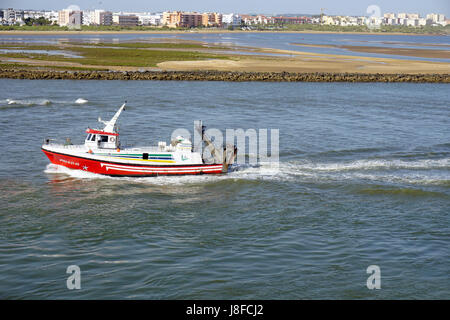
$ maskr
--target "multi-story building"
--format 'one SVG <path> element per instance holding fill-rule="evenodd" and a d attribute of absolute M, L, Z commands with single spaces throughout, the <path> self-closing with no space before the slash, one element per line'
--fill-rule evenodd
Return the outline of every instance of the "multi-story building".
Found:
<path fill-rule="evenodd" d="M 83 16 L 83 12 L 78 10 L 64 9 L 59 11 L 58 24 L 61 26 L 79 26 L 82 24 Z"/>
<path fill-rule="evenodd" d="M 24 14 L 23 18 L 26 19 L 30 18 L 35 19 L 37 19 L 41 17 L 44 17 L 44 12 L 42 11 L 27 10 L 23 12 L 25 13 Z"/>
<path fill-rule="evenodd" d="M 400 13 L 396 16 L 400 19 L 419 19 L 419 14 L 415 13 Z"/>
<path fill-rule="evenodd" d="M 162 24 L 169 27 L 173 28 L 180 27 L 188 28 L 197 27 L 202 25 L 203 18 L 202 14 L 195 12 L 188 12 L 175 11 L 171 12 L 163 12 L 163 20 Z"/>
<path fill-rule="evenodd" d="M 185 13 L 181 14 L 180 21 L 180 27 L 190 28 L 195 27 L 201 26 L 202 24 L 202 18 L 203 18 L 201 14 L 194 12 L 187 12 L 189 13 Z"/>
<path fill-rule="evenodd" d="M 142 25 L 160 25 L 161 23 L 161 15 L 159 14 L 137 14 L 137 15 L 139 19 L 139 23 Z"/>
<path fill-rule="evenodd" d="M 290 17 L 279 16 L 275 17 L 272 17 L 271 20 L 276 24 L 302 24 L 309 23 L 309 21 L 310 19 L 306 17 Z"/>
<path fill-rule="evenodd" d="M 422 27 L 422 26 L 426 26 L 427 24 L 427 19 L 423 18 L 419 18 L 418 20 L 417 18 L 417 26 Z"/>
<path fill-rule="evenodd" d="M 394 13 L 384 13 L 383 17 L 386 19 L 396 19 L 396 14 Z"/>
<path fill-rule="evenodd" d="M 251 15 L 241 14 L 242 23 L 246 25 L 251 24 L 251 22 L 253 19 L 253 17 Z"/>
<path fill-rule="evenodd" d="M 271 22 L 271 18 L 267 17 L 263 15 L 257 15 L 255 19 L 256 24 L 267 24 Z"/>
<path fill-rule="evenodd" d="M 83 10 L 82 24 L 85 25 L 91 25 L 95 24 L 95 12 L 90 10 Z"/>
<path fill-rule="evenodd" d="M 349 16 L 344 16 L 346 17 L 341 17 L 340 24 L 342 26 L 357 26 L 358 24 L 358 19 L 357 17 Z"/>
<path fill-rule="evenodd" d="M 388 25 L 397 25 L 398 23 L 398 19 L 396 18 L 388 18 L 384 17 L 383 20 L 383 24 Z"/>
<path fill-rule="evenodd" d="M 177 12 L 163 12 L 162 19 L 162 25 L 165 26 L 172 27 L 176 27 L 177 19 Z"/>
<path fill-rule="evenodd" d="M 113 23 L 113 16 L 112 12 L 103 10 L 101 10 L 95 9 L 97 10 L 89 11 L 83 11 L 83 25 L 112 25 Z"/>
<path fill-rule="evenodd" d="M 121 26 L 135 26 L 139 25 L 139 20 L 138 16 L 134 15 L 114 15 L 113 14 L 112 19 L 113 24 L 117 24 Z"/>
<path fill-rule="evenodd" d="M 407 18 L 409 19 L 405 19 L 405 25 L 410 27 L 414 27 L 418 26 L 418 19 L 413 19 Z"/>
<path fill-rule="evenodd" d="M 383 18 L 383 24 L 388 25 L 396 25 L 398 20 L 395 13 L 384 13 Z"/>
<path fill-rule="evenodd" d="M 339 25 L 339 20 L 335 17 L 331 16 L 327 16 L 325 14 L 322 18 L 322 24 L 327 25 Z"/>
<path fill-rule="evenodd" d="M 429 21 L 429 24 L 439 24 L 444 26 L 448 23 L 446 23 L 446 18 L 444 14 L 440 14 L 430 13 L 432 14 L 427 14 L 426 19 L 427 20 Z"/>
<path fill-rule="evenodd" d="M 202 25 L 206 27 L 221 27 L 222 25 L 222 14 L 218 13 L 203 13 L 202 16 Z"/>
<path fill-rule="evenodd" d="M 59 15 L 58 11 L 48 11 L 44 12 L 44 17 L 48 20 L 52 22 L 53 24 L 57 24 L 58 23 Z"/>
<path fill-rule="evenodd" d="M 3 19 L 9 21 L 14 21 L 15 19 L 15 10 L 13 8 L 10 8 L 3 10 Z"/>
<path fill-rule="evenodd" d="M 95 16 L 95 23 L 99 25 L 104 25 L 108 26 L 113 24 L 113 16 L 112 12 L 108 11 L 99 11 L 98 14 L 96 9 Z"/>
<path fill-rule="evenodd" d="M 22 10 L 15 10 L 15 19 L 16 23 L 18 21 L 23 21 L 24 17 L 24 11 Z"/>
<path fill-rule="evenodd" d="M 99 9 L 97 9 L 93 11 L 93 21 L 92 23 L 96 25 L 101 25 L 100 16 L 106 10 Z M 112 23 L 112 13 L 111 15 L 111 25 Z"/>
<path fill-rule="evenodd" d="M 232 13 L 228 14 L 223 14 L 222 17 L 222 22 L 223 26 L 227 26 L 225 27 L 231 26 L 235 27 L 241 25 L 242 20 L 240 15 Z"/>

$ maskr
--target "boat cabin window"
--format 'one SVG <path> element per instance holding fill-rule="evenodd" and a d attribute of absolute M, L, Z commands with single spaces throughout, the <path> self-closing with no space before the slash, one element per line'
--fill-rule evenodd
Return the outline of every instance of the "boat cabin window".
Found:
<path fill-rule="evenodd" d="M 101 137 L 100 135 L 100 141 L 103 142 L 108 142 L 108 136 L 106 136 L 102 135 Z"/>
<path fill-rule="evenodd" d="M 94 133 L 91 138 L 91 141 L 95 141 L 96 140 L 96 136 Z"/>
<path fill-rule="evenodd" d="M 90 141 L 91 135 L 92 134 L 88 134 L 87 138 L 85 139 L 88 141 Z"/>

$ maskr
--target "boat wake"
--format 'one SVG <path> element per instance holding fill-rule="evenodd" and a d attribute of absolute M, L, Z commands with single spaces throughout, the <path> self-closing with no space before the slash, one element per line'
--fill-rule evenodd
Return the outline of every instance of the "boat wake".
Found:
<path fill-rule="evenodd" d="M 88 103 L 88 100 L 81 98 L 79 98 L 75 100 L 75 103 L 78 104 L 84 104 Z"/>
<path fill-rule="evenodd" d="M 346 182 L 365 183 L 428 185 L 450 186 L 450 158 L 434 159 L 409 161 L 397 160 L 359 160 L 348 162 L 316 163 L 309 161 L 294 161 L 280 162 L 278 166 L 270 163 L 261 163 L 253 165 L 246 164 L 242 165 L 238 164 L 233 165 L 227 175 L 198 175 L 176 176 L 166 176 L 135 178 L 129 177 L 110 177 L 78 170 L 72 170 L 65 167 L 49 164 L 44 172 L 51 174 L 56 173 L 63 173 L 79 179 L 110 179 L 158 185 L 205 184 L 229 180 L 234 181 L 242 180 L 291 182 L 302 183 L 318 183 L 322 184 Z"/>
<path fill-rule="evenodd" d="M 17 99 L 9 99 L 9 98 L 4 101 L 4 104 L 11 107 L 12 106 L 44 106 L 49 105 L 53 102 L 47 99 L 27 99 L 23 100 Z"/>
<path fill-rule="evenodd" d="M 382 170 L 405 169 L 441 169 L 450 168 L 450 158 L 446 158 L 442 159 L 426 159 L 411 161 L 407 161 L 395 159 L 394 160 L 376 159 L 375 160 L 369 159 L 365 159 L 352 161 L 332 163 L 317 163 L 309 161 L 304 161 L 292 162 L 296 169 L 303 171 L 321 171 L 325 172 L 342 171 L 350 171 L 361 170 L 365 171 L 370 170 Z"/>
<path fill-rule="evenodd" d="M 42 106 L 57 105 L 66 106 L 83 105 L 88 104 L 89 100 L 82 98 L 78 98 L 75 100 L 60 100 L 56 99 L 36 98 L 16 99 L 12 98 L 8 98 L 0 101 L 0 109 L 4 109 L 16 107 L 33 107 Z"/>

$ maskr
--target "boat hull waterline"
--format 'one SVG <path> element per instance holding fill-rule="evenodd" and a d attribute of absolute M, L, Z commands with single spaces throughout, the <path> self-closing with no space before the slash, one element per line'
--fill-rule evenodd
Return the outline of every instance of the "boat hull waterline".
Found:
<path fill-rule="evenodd" d="M 43 146 L 42 150 L 48 158 L 52 164 L 63 166 L 71 169 L 85 171 L 97 174 L 112 176 L 148 177 L 150 176 L 171 175 L 186 175 L 209 174 L 222 174 L 223 164 L 203 164 L 181 165 L 157 165 L 135 164 L 124 164 L 116 162 L 104 161 L 95 160 L 46 150 Z"/>

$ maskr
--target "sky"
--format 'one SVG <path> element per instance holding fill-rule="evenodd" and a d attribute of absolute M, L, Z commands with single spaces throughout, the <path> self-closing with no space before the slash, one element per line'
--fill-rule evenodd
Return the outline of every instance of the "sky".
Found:
<path fill-rule="evenodd" d="M 157 12 L 175 10 L 204 12 L 209 11 L 215 11 L 225 13 L 247 13 L 278 14 L 289 13 L 318 14 L 323 7 L 326 14 L 335 15 L 368 15 L 366 11 L 369 5 L 376 5 L 380 7 L 381 13 L 392 12 L 397 13 L 401 12 L 418 13 L 423 16 L 429 13 L 441 13 L 450 18 L 450 0 L 369 0 L 343 0 L 339 1 L 333 0 L 280 0 L 272 1 L 250 0 L 155 0 L 39 0 L 0 0 L 0 8 L 37 9 L 58 10 L 66 8 L 70 5 L 78 5 L 82 10 L 103 9 L 114 11 L 140 11 Z"/>

